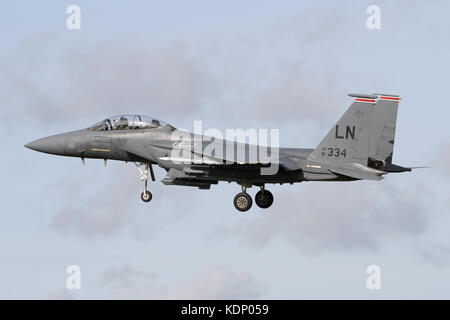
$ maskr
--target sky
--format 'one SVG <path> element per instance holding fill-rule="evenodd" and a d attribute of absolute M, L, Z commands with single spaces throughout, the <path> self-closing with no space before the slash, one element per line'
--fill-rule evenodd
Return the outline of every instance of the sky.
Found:
<path fill-rule="evenodd" d="M 450 168 L 450 111 L 446 97 L 450 81 L 448 1 L 221 1 L 45 1 L 33 2 L 20 0 L 3 4 L 0 16 L 0 140 L 3 150 L 1 159 L 0 299 L 412 299 L 450 299 Z M 382 182 L 366 181 L 334 183 L 305 182 L 293 185 L 266 186 L 274 195 L 274 205 L 266 211 L 255 206 L 247 214 L 238 213 L 232 201 L 241 186 L 221 182 L 208 191 L 161 184 L 166 172 L 159 168 L 155 170 L 157 181 L 149 184 L 154 200 L 144 204 L 140 199 L 141 182 L 134 164 L 110 161 L 105 168 L 102 160 L 81 160 L 43 154 L 24 148 L 26 143 L 41 137 L 87 127 L 114 114 L 142 114 L 155 117 L 180 128 L 193 129 L 194 120 L 202 120 L 204 128 L 280 129 L 280 146 L 314 148 L 351 103 L 350 92 L 399 94 L 402 98 L 398 113 L 394 164 L 431 167 L 401 174 L 389 174 Z M 68 5 L 79 5 L 81 12 L 81 29 L 71 31 L 66 26 Z M 369 265 L 379 265 L 381 272 L 381 290 L 369 290 L 366 285 Z M 367 6 L 377 4 L 381 11 L 381 29 L 367 29 Z M 67 267 L 75 264 L 81 268 L 81 289 L 67 289 Z"/>

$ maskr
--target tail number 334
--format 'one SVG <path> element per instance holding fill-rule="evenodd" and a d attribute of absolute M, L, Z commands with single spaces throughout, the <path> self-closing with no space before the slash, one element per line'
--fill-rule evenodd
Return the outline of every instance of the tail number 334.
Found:
<path fill-rule="evenodd" d="M 328 147 L 327 149 L 326 147 L 326 152 L 325 152 L 328 157 L 346 157 L 346 149 L 336 148 Z"/>

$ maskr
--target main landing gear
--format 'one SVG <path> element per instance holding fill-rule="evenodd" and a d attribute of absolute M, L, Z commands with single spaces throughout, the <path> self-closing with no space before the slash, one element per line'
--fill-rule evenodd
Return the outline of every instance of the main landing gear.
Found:
<path fill-rule="evenodd" d="M 270 191 L 264 189 L 266 188 L 262 187 L 261 190 L 256 193 L 255 197 L 255 201 L 257 205 L 261 208 L 265 209 L 270 207 L 273 203 L 274 200 L 273 195 Z"/>
<path fill-rule="evenodd" d="M 152 166 L 147 163 L 143 164 L 145 165 L 145 169 L 143 170 L 141 169 L 139 164 L 135 163 L 136 166 L 140 173 L 140 178 L 144 183 L 144 190 L 141 191 L 141 197 L 142 201 L 146 202 L 150 202 L 152 199 L 152 194 L 151 192 L 147 190 L 148 180 L 148 176 L 149 170 L 151 175 L 152 181 L 155 181 L 155 179 Z"/>
<path fill-rule="evenodd" d="M 252 199 L 250 195 L 246 192 L 246 187 L 242 187 L 242 192 L 237 194 L 234 199 L 234 205 L 236 209 L 242 212 L 248 211 L 251 208 L 252 204 Z"/>
<path fill-rule="evenodd" d="M 247 192 L 247 186 L 242 186 L 242 191 L 235 196 L 234 201 L 234 205 L 236 209 L 242 212 L 248 211 L 251 207 L 253 202 L 251 196 Z M 266 191 L 264 186 L 261 186 L 261 190 L 256 193 L 255 197 L 255 201 L 258 207 L 265 209 L 270 207 L 272 204 L 274 199 L 272 193 L 267 190 Z"/>

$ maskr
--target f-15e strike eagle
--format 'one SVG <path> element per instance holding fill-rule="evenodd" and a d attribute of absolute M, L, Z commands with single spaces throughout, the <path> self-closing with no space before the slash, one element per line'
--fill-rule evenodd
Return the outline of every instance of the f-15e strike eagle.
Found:
<path fill-rule="evenodd" d="M 152 165 L 158 165 L 167 171 L 167 176 L 161 181 L 167 185 L 193 186 L 202 189 L 209 189 L 211 185 L 220 181 L 237 182 L 243 190 L 234 197 L 234 205 L 238 211 L 248 211 L 252 205 L 252 198 L 247 192 L 247 187 L 256 186 L 260 188 L 255 197 L 256 204 L 261 208 L 269 208 L 273 202 L 273 194 L 265 188 L 265 184 L 292 183 L 307 181 L 334 181 L 381 180 L 387 173 L 411 171 L 411 168 L 403 167 L 392 163 L 397 114 L 400 97 L 396 95 L 384 94 L 348 94 L 355 100 L 315 149 L 293 148 L 268 148 L 272 156 L 262 158 L 261 153 L 262 147 L 240 142 L 208 137 L 203 135 L 188 133 L 156 119 L 138 115 L 125 115 L 108 118 L 86 129 L 56 135 L 36 140 L 25 145 L 27 148 L 46 153 L 81 158 L 83 162 L 87 158 L 105 159 L 105 164 L 108 159 L 134 162 L 139 170 L 145 187 L 141 194 L 142 201 L 149 202 L 153 196 L 147 188 L 148 177 L 155 181 Z M 270 172 L 269 168 L 277 168 Z M 213 142 L 214 148 L 210 147 Z"/>

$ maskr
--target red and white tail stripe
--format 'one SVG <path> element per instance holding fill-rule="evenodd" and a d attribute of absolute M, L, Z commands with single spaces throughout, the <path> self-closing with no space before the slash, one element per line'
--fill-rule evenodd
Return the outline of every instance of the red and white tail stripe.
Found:
<path fill-rule="evenodd" d="M 358 98 L 357 98 L 353 101 L 357 102 L 370 103 L 376 103 L 376 100 L 374 99 Z"/>
<path fill-rule="evenodd" d="M 396 101 L 398 102 L 400 101 L 400 97 L 386 96 L 380 96 L 379 99 L 382 100 Z"/>
<path fill-rule="evenodd" d="M 374 104 L 379 100 L 386 101 L 391 101 L 398 102 L 402 99 L 400 97 L 396 96 L 380 95 L 380 96 L 375 98 L 369 97 L 356 97 L 354 101 L 357 102 L 369 103 Z"/>
<path fill-rule="evenodd" d="M 391 101 L 396 102 L 398 103 L 401 99 L 399 96 L 395 95 L 387 94 L 375 93 L 368 95 L 370 94 L 360 94 L 350 93 L 349 96 L 355 98 L 354 102 L 358 102 L 374 104 L 381 100 L 382 101 Z"/>

